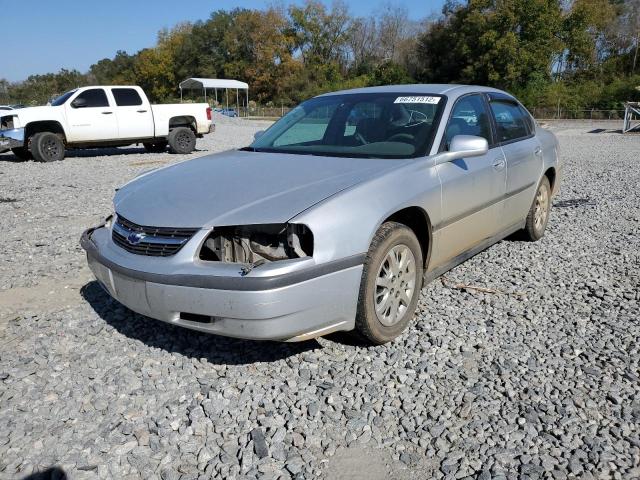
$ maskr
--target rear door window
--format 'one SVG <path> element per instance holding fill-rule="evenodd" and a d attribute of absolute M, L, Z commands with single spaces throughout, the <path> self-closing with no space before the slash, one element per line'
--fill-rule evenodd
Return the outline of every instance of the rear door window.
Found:
<path fill-rule="evenodd" d="M 75 99 L 84 99 L 86 102 L 86 108 L 107 107 L 109 106 L 109 102 L 106 95 L 104 89 L 89 89 L 79 94 Z"/>
<path fill-rule="evenodd" d="M 495 121 L 498 140 L 500 142 L 509 142 L 514 141 L 528 137 L 531 133 L 529 127 L 530 119 L 528 115 L 518 104 L 506 101 L 496 100 L 491 102 L 492 115 Z"/>
<path fill-rule="evenodd" d="M 112 90 L 117 106 L 138 106 L 143 104 L 142 100 L 140 96 L 136 90 L 131 88 L 113 88 Z"/>

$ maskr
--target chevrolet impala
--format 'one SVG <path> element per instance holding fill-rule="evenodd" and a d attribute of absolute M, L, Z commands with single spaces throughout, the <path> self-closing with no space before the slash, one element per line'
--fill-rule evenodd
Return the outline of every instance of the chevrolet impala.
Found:
<path fill-rule="evenodd" d="M 341 330 L 355 332 L 372 344 L 382 344 L 399 336 L 413 319 L 422 286 L 501 239 L 516 234 L 532 242 L 544 236 L 553 195 L 557 192 L 562 172 L 555 135 L 541 128 L 517 99 L 502 91 L 487 87 L 448 85 L 400 85 L 349 90 L 327 94 L 305 101 L 256 137 L 251 146 L 178 163 L 141 175 L 116 191 L 113 214 L 102 224 L 84 232 L 81 242 L 96 279 L 113 298 L 139 314 L 200 331 L 242 338 L 299 341 Z"/>

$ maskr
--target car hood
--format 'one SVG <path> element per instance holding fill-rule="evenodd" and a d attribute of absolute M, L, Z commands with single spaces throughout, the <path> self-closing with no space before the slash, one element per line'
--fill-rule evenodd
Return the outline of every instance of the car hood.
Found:
<path fill-rule="evenodd" d="M 4 112 L 0 112 L 0 117 L 9 114 L 17 116 L 23 126 L 30 121 L 41 120 L 58 119 L 59 115 L 59 108 L 50 106 L 37 106 L 33 107 L 26 107 Z"/>
<path fill-rule="evenodd" d="M 147 226 L 186 228 L 210 227 L 216 225 L 242 225 L 286 222 L 304 210 L 344 189 L 373 177 L 404 162 L 396 160 L 332 157 L 239 151 L 230 151 L 183 162 L 145 174 L 127 184 L 117 192 L 114 201 L 116 213 L 135 223 Z"/>

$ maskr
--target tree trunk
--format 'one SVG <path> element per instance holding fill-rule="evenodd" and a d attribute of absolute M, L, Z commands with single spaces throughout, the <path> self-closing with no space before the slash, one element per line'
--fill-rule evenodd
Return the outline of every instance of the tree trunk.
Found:
<path fill-rule="evenodd" d="M 632 65 L 632 69 L 631 74 L 633 75 L 635 72 L 636 65 L 638 56 L 638 53 L 640 45 L 640 32 L 638 32 L 636 36 L 636 40 L 635 51 Z"/>

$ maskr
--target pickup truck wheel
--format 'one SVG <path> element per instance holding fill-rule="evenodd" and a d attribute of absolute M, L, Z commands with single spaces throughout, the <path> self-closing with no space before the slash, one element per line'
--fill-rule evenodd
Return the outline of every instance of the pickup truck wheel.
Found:
<path fill-rule="evenodd" d="M 404 225 L 396 222 L 386 222 L 376 232 L 366 257 L 361 281 L 356 319 L 356 331 L 367 341 L 373 344 L 382 344 L 390 341 L 402 333 L 413 317 L 417 304 L 422 284 L 423 264 L 421 247 L 413 231 Z"/>
<path fill-rule="evenodd" d="M 170 131 L 168 138 L 168 142 L 172 153 L 183 154 L 191 153 L 195 149 L 196 139 L 194 132 L 190 128 L 184 127 L 179 127 Z"/>
<path fill-rule="evenodd" d="M 146 151 L 150 153 L 161 153 L 165 151 L 167 146 L 167 142 L 165 140 L 164 142 L 150 143 L 143 143 L 143 145 Z"/>
<path fill-rule="evenodd" d="M 65 155 L 64 143 L 58 135 L 50 132 L 39 132 L 34 135 L 31 140 L 31 152 L 35 160 L 39 162 L 49 162 L 62 160 Z"/>
<path fill-rule="evenodd" d="M 551 190 L 549 181 L 547 177 L 543 176 L 537 190 L 532 204 L 526 218 L 525 228 L 523 230 L 525 240 L 532 241 L 537 241 L 543 237 L 548 221 L 551 205 Z"/>
<path fill-rule="evenodd" d="M 15 148 L 11 149 L 12 153 L 18 158 L 24 161 L 33 159 L 31 153 L 27 148 L 23 147 L 17 147 L 19 148 Z"/>

